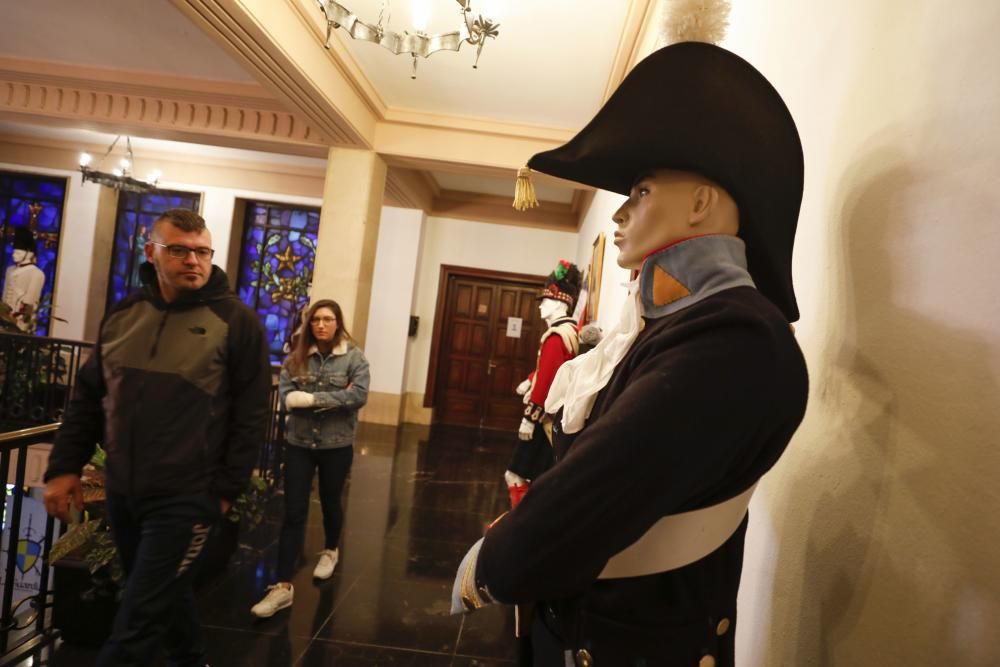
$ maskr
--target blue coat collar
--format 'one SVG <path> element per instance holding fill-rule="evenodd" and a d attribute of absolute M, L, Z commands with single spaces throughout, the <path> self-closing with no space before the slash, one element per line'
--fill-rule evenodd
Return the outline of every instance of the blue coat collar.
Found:
<path fill-rule="evenodd" d="M 744 242 L 736 236 L 720 235 L 708 235 L 680 241 L 654 253 L 646 258 L 639 272 L 639 288 L 643 309 L 643 316 L 647 318 L 659 318 L 676 312 L 720 291 L 740 286 L 756 287 L 747 270 L 746 252 Z"/>

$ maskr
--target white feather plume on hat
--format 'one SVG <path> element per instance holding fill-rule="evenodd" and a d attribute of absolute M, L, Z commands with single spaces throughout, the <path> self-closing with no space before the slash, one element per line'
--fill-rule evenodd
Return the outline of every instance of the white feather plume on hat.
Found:
<path fill-rule="evenodd" d="M 660 38 L 660 46 L 681 42 L 693 41 L 717 44 L 724 39 L 729 23 L 730 2 L 726 0 L 668 0 L 665 6 L 663 23 Z"/>

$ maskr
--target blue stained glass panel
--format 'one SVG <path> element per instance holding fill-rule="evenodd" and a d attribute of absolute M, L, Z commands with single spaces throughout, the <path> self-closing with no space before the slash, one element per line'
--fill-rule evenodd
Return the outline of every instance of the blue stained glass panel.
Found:
<path fill-rule="evenodd" d="M 36 248 L 35 263 L 45 276 L 45 281 L 35 315 L 36 325 L 34 333 L 40 336 L 47 336 L 51 328 L 54 286 L 57 273 L 61 227 L 67 181 L 63 178 L 0 171 L 0 232 L 3 244 L 2 264 L 0 274 L 5 280 L 7 269 L 14 265 L 12 260 L 14 228 L 25 227 L 31 230 L 35 237 Z"/>
<path fill-rule="evenodd" d="M 200 205 L 200 194 L 168 190 L 156 190 L 148 193 L 120 192 L 116 217 L 116 227 L 110 267 L 106 308 L 110 308 L 141 286 L 139 270 L 145 260 L 144 247 L 153 224 L 163 211 L 173 208 L 184 208 L 197 211 Z"/>
<path fill-rule="evenodd" d="M 244 235 L 237 285 L 237 292 L 243 301 L 257 313 L 267 332 L 272 363 L 279 363 L 284 356 L 284 347 L 297 325 L 297 317 L 308 302 L 308 294 L 313 272 L 319 224 L 319 210 L 315 209 L 258 202 L 247 202 Z"/>

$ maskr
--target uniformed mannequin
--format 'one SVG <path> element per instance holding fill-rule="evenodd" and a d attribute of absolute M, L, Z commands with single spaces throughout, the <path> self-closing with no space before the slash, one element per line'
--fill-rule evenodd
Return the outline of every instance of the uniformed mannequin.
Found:
<path fill-rule="evenodd" d="M 556 375 L 545 408 L 554 414 L 555 466 L 535 480 L 519 505 L 494 523 L 461 563 L 453 592 L 453 609 L 470 610 L 496 602 L 538 605 L 532 630 L 534 665 L 731 666 L 734 661 L 736 612 L 749 500 L 757 481 L 777 462 L 803 417 L 808 393 L 806 367 L 789 325 L 799 317 L 791 279 L 791 255 L 803 184 L 802 150 L 794 123 L 780 96 L 757 70 L 734 54 L 708 43 L 683 42 L 658 50 L 633 69 L 590 124 L 565 146 L 531 158 L 530 168 L 629 197 L 613 217 L 619 265 L 636 273 L 620 319 L 593 350 L 565 364 Z"/>
<path fill-rule="evenodd" d="M 15 232 L 11 266 L 6 269 L 3 291 L 3 301 L 10 307 L 18 329 L 25 333 L 34 333 L 36 326 L 35 317 L 45 281 L 45 273 L 35 265 L 36 242 L 34 236 L 30 230 L 24 227 L 16 227 Z"/>
<path fill-rule="evenodd" d="M 551 439 L 548 433 L 551 421 L 545 414 L 544 406 L 552 381 L 561 365 L 576 356 L 579 347 L 576 322 L 569 316 L 580 290 L 580 272 L 576 265 L 561 259 L 559 265 L 548 277 L 539 299 L 539 312 L 547 327 L 540 340 L 537 365 L 530 377 L 518 386 L 517 393 L 524 397 L 525 409 L 518 433 L 519 441 L 505 476 L 512 508 L 518 503 L 530 485 L 530 481 L 551 467 L 553 460 Z"/>

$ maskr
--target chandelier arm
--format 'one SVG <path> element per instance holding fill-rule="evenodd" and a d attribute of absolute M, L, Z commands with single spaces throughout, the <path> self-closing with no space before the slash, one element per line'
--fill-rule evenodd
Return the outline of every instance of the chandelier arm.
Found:
<path fill-rule="evenodd" d="M 121 137 L 119 134 L 111 144 L 105 153 L 101 157 L 98 161 L 98 165 L 102 164 L 105 159 L 109 156 L 114 149 Z"/>
<path fill-rule="evenodd" d="M 367 41 L 381 46 L 396 55 L 409 54 L 426 58 L 432 54 L 442 50 L 459 51 L 464 42 L 479 46 L 477 56 L 486 37 L 495 38 L 498 34 L 498 26 L 481 17 L 474 22 L 471 18 L 471 0 L 455 0 L 462 7 L 464 30 L 430 35 L 406 32 L 399 34 L 364 22 L 342 5 L 334 0 L 316 0 L 327 21 L 327 39 L 325 45 L 328 49 L 333 29 L 342 28 L 355 40 Z"/>

